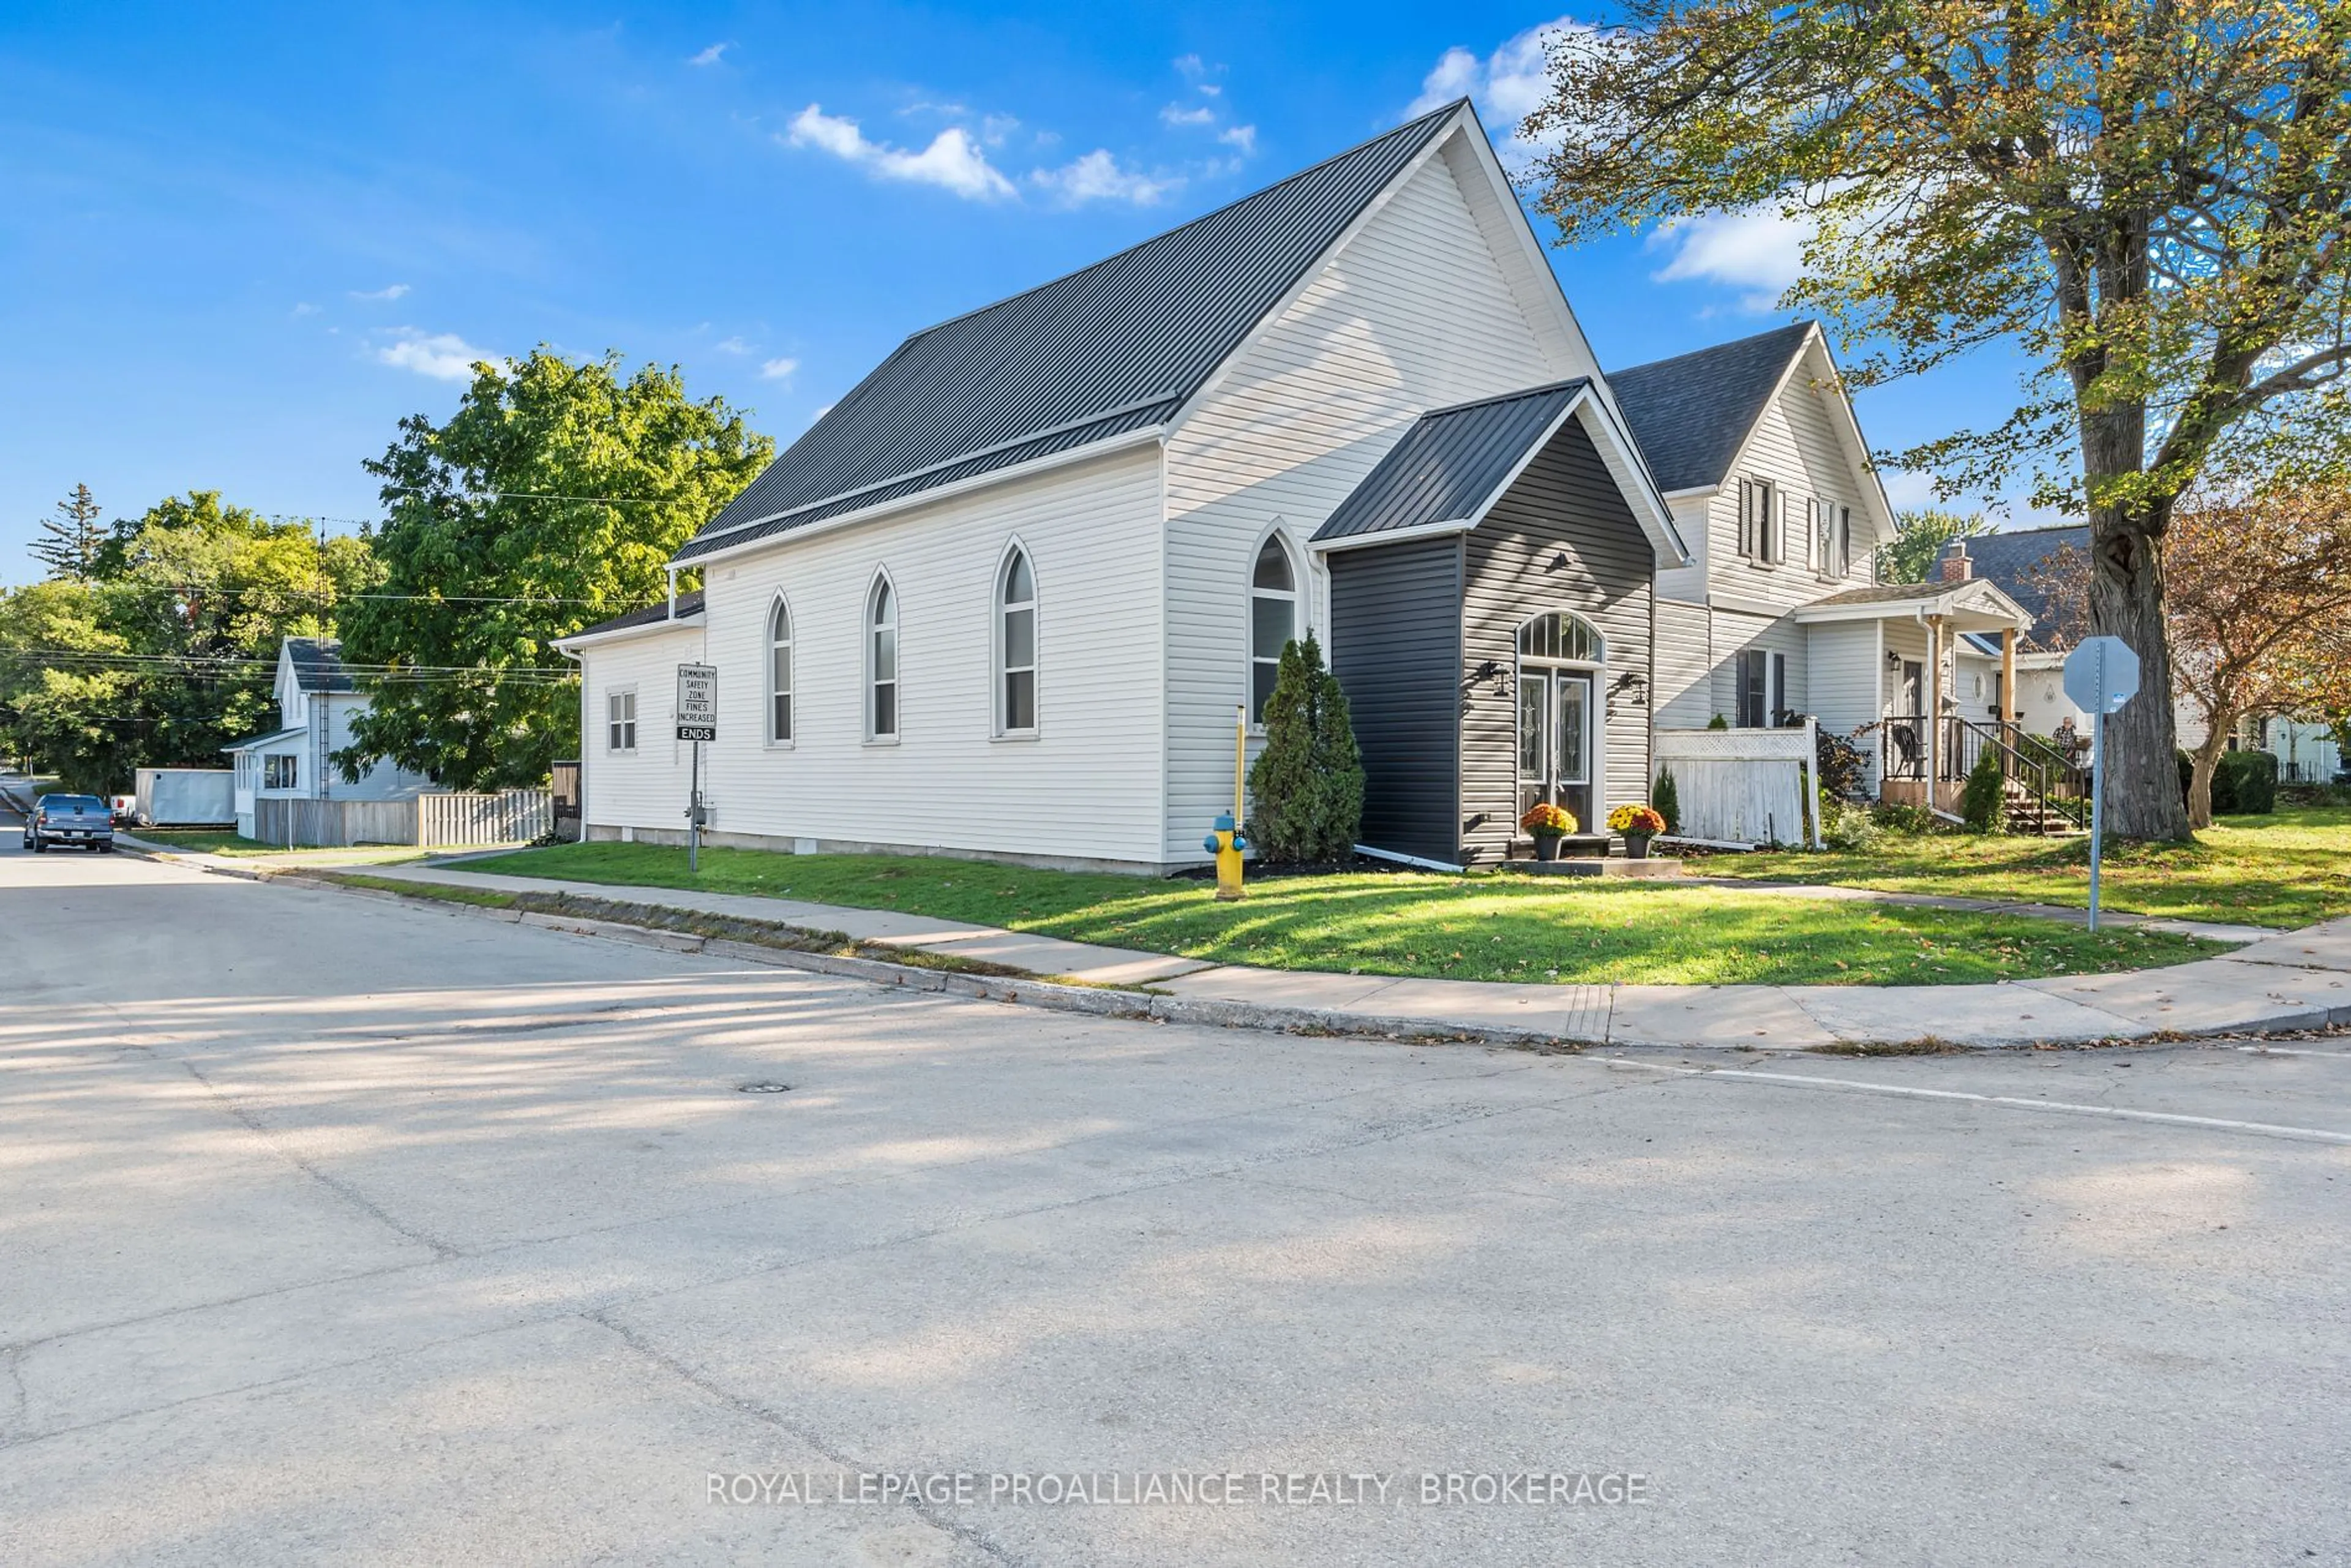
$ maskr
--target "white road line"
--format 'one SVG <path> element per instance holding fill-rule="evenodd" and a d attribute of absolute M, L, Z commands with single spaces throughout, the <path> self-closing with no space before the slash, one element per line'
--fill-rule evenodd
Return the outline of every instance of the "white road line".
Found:
<path fill-rule="evenodd" d="M 1639 1061 L 1623 1058 L 1599 1058 L 1609 1065 L 1683 1076 L 1731 1079 L 1814 1088 L 1826 1088 L 1888 1096 L 1969 1103 L 2025 1110 L 2168 1124 L 2351 1145 L 2351 1133 L 2054 1101 L 1893 1085 L 1820 1076 L 1777 1073 L 1748 1070 L 1692 1068 Z"/>
<path fill-rule="evenodd" d="M 2320 1051 L 2262 1045 L 2248 1045 L 2232 1048 L 2241 1053 L 2310 1057 L 2340 1060 L 2351 1060 L 2351 1051 Z"/>

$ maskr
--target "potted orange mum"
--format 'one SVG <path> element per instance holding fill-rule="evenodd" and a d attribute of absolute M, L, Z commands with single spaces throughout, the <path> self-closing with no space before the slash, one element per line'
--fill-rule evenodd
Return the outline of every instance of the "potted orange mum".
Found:
<path fill-rule="evenodd" d="M 1537 860 L 1545 862 L 1555 861 L 1558 857 L 1560 841 L 1562 837 L 1576 831 L 1578 825 L 1574 816 L 1557 805 L 1545 802 L 1533 807 L 1520 819 L 1520 827 L 1533 836 Z"/>

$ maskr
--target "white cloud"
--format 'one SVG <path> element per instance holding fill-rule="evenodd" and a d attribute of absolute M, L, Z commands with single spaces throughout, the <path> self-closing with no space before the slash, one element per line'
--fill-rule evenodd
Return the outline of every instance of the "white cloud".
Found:
<path fill-rule="evenodd" d="M 1652 275 L 1657 282 L 1704 281 L 1743 290 L 1740 305 L 1752 312 L 1773 308 L 1780 294 L 1802 277 L 1803 245 L 1813 232 L 1812 225 L 1769 207 L 1728 214 L 1711 214 L 1669 222 L 1647 240 L 1650 249 L 1668 248 L 1673 252 L 1667 264 Z"/>
<path fill-rule="evenodd" d="M 832 410 L 833 404 L 828 403 L 817 409 L 810 417 L 810 423 L 812 424 L 822 418 Z"/>
<path fill-rule="evenodd" d="M 1138 205 L 1151 205 L 1182 182 L 1173 178 L 1153 178 L 1120 167 L 1111 152 L 1098 149 L 1057 170 L 1038 170 L 1029 176 L 1036 183 L 1056 192 L 1071 204 L 1100 200 L 1123 201 Z"/>
<path fill-rule="evenodd" d="M 690 57 L 687 63 L 695 67 L 708 67 L 721 63 L 724 54 L 734 46 L 730 40 L 712 44 Z"/>
<path fill-rule="evenodd" d="M 1229 126 L 1218 133 L 1217 141 L 1236 148 L 1243 157 L 1254 156 L 1257 128 L 1252 124 Z"/>
<path fill-rule="evenodd" d="M 474 362 L 495 358 L 491 354 L 472 346 L 453 333 L 423 334 L 413 329 L 396 329 L 402 334 L 396 340 L 375 350 L 379 362 L 440 380 L 452 381 L 471 380 Z"/>
<path fill-rule="evenodd" d="M 782 357 L 767 361 L 760 366 L 760 374 L 763 379 L 779 381 L 789 380 L 799 367 L 799 361 L 795 358 Z"/>
<path fill-rule="evenodd" d="M 394 283 L 382 288 L 371 291 L 350 290 L 350 298 L 356 300 L 383 302 L 398 300 L 411 292 L 411 285 L 404 283 Z"/>
<path fill-rule="evenodd" d="M 308 302 L 298 302 L 293 308 L 290 314 L 298 319 L 320 313 L 320 307 Z"/>
<path fill-rule="evenodd" d="M 735 355 L 743 355 L 751 352 L 750 345 L 738 335 L 729 337 L 714 344 L 715 350 Z"/>
<path fill-rule="evenodd" d="M 1881 470 L 1879 477 L 1889 505 L 1897 511 L 1941 505 L 1934 488 L 1934 477 L 1931 474 L 1894 470 Z"/>
<path fill-rule="evenodd" d="M 1172 126 L 1206 126 L 1213 123 L 1216 117 L 1215 110 L 1206 105 L 1188 107 L 1170 102 L 1160 110 L 1160 120 Z"/>
<path fill-rule="evenodd" d="M 1012 183 L 990 165 L 969 132 L 960 126 L 945 129 L 921 152 L 912 152 L 867 139 L 852 118 L 825 115 L 819 105 L 811 103 L 794 119 L 785 139 L 790 145 L 814 147 L 886 178 L 935 185 L 971 199 L 1000 199 L 1016 195 Z"/>
<path fill-rule="evenodd" d="M 1470 49 L 1458 46 L 1445 51 L 1425 78 L 1421 91 L 1407 109 L 1404 118 L 1414 118 L 1462 97 L 1469 97 L 1501 134 L 1498 152 L 1514 172 L 1521 171 L 1544 151 L 1542 144 L 1520 132 L 1520 122 L 1544 101 L 1550 89 L 1546 44 L 1566 39 L 1600 37 L 1589 25 L 1563 16 L 1517 34 L 1482 59 Z"/>

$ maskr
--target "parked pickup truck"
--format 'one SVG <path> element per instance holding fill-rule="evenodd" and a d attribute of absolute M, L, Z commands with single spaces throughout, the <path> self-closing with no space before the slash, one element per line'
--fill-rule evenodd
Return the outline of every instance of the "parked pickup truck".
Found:
<path fill-rule="evenodd" d="M 23 847 L 37 853 L 57 846 L 77 846 L 110 853 L 114 848 L 113 814 L 107 801 L 95 796 L 52 793 L 40 797 L 26 821 Z"/>

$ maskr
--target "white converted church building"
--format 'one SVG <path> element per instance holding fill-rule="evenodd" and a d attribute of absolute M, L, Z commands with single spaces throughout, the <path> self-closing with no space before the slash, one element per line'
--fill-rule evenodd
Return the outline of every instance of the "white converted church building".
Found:
<path fill-rule="evenodd" d="M 582 818 L 590 837 L 677 840 L 684 831 L 689 747 L 672 739 L 675 666 L 705 662 L 718 669 L 719 737 L 705 749 L 712 841 L 783 850 L 945 852 L 1153 872 L 1200 862 L 1202 835 L 1230 801 L 1236 705 L 1259 709 L 1283 643 L 1311 629 L 1348 691 L 1367 772 L 1365 848 L 1433 864 L 1487 863 L 1527 850 L 1516 819 L 1536 799 L 1559 800 L 1588 825 L 1650 792 L 1658 726 L 1769 725 L 1778 710 L 1807 706 L 1836 727 L 1936 714 L 1963 639 L 2030 622 L 1991 586 L 1875 589 L 1868 563 L 1892 520 L 1818 330 L 1800 326 L 1608 378 L 1600 369 L 1469 104 L 1458 102 L 1078 273 L 913 335 L 679 551 L 703 587 L 564 639 L 582 670 Z"/>

